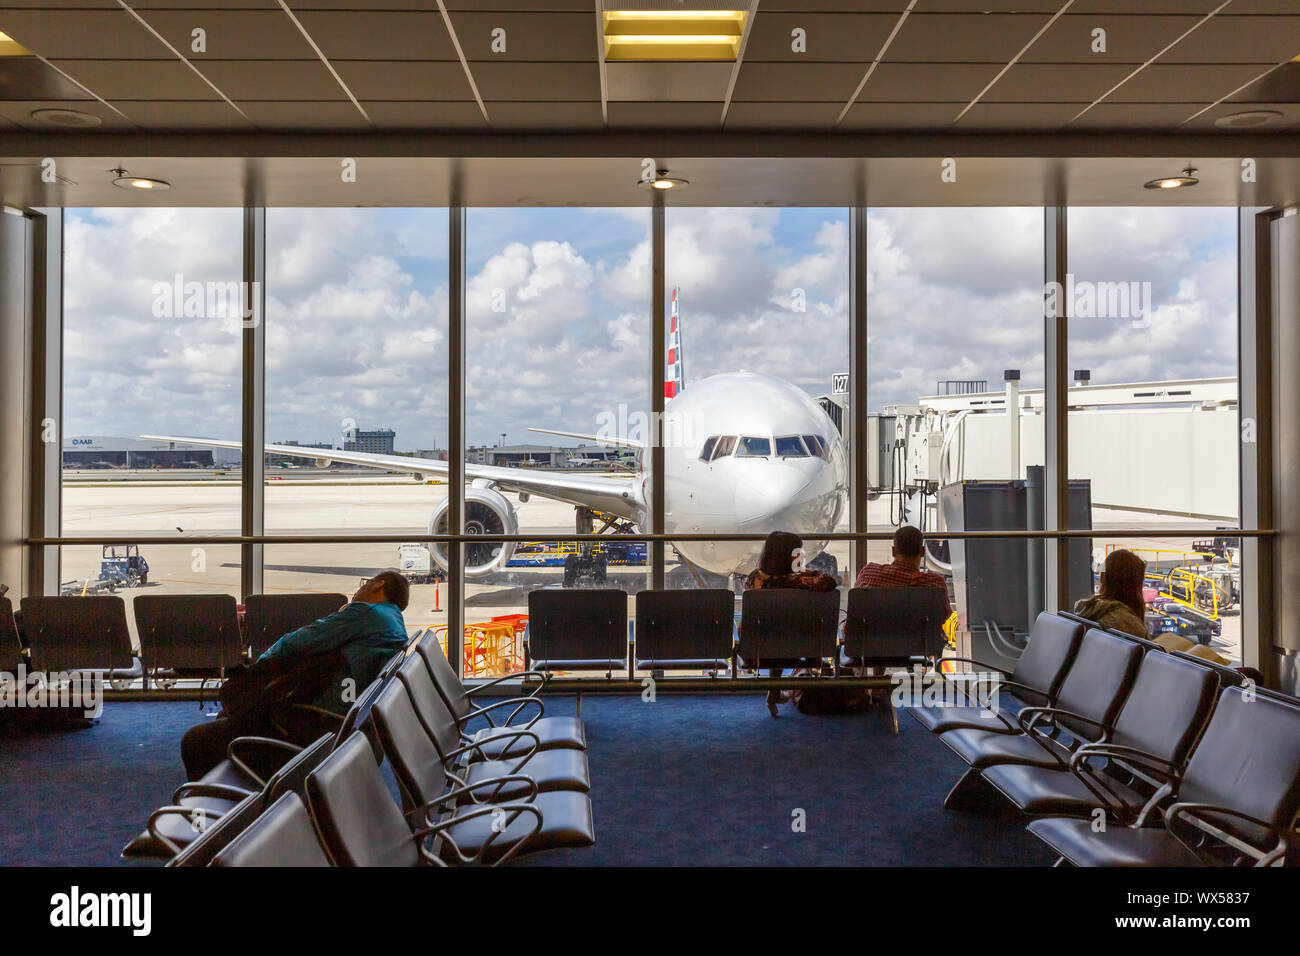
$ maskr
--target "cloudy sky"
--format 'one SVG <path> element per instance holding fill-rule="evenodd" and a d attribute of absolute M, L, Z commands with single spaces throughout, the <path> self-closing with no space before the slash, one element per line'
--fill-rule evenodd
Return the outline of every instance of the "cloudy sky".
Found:
<path fill-rule="evenodd" d="M 447 214 L 437 209 L 273 209 L 268 212 L 267 361 L 268 439 L 337 442 L 345 422 L 395 428 L 399 450 L 440 447 L 446 443 Z M 471 443 L 546 441 L 525 431 L 528 425 L 595 432 L 602 413 L 647 407 L 650 282 L 649 215 L 645 209 L 475 209 L 468 214 L 468 436 Z M 170 289 L 239 279 L 240 210 L 68 210 L 65 268 L 65 434 L 129 436 L 152 431 L 237 438 L 239 432 L 239 321 L 235 314 L 175 314 Z M 869 406 L 914 402 L 944 379 L 977 379 L 1000 388 L 1003 368 L 1020 368 L 1026 386 L 1042 385 L 1041 209 L 872 209 L 868 225 Z M 686 382 L 740 368 L 781 375 L 816 395 L 829 392 L 831 374 L 848 369 L 848 218 L 845 209 L 669 209 L 667 216 L 667 280 L 680 288 Z M 1093 383 L 1235 374 L 1235 211 L 1230 209 L 1072 209 L 1070 269 L 1079 282 L 1150 282 L 1152 308 L 1145 320 L 1079 317 L 1071 321 L 1070 366 L 1091 369 Z"/>

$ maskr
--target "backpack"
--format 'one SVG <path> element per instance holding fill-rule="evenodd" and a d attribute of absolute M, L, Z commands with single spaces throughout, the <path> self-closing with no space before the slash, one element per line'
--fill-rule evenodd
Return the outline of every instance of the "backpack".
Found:
<path fill-rule="evenodd" d="M 277 658 L 241 665 L 229 670 L 219 693 L 223 716 L 270 716 L 296 705 L 309 705 L 323 693 L 340 674 L 346 672 L 347 661 L 339 650 L 332 650 L 321 653 L 289 658 Z"/>

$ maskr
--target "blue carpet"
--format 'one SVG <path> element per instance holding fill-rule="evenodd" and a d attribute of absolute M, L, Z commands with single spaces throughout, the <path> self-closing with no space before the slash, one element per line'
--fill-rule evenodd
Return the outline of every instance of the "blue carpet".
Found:
<path fill-rule="evenodd" d="M 584 699 L 597 845 L 591 849 L 553 852 L 519 862 L 524 865 L 1050 865 L 1054 857 L 1017 822 L 945 811 L 941 801 L 965 767 L 944 745 L 903 714 L 897 738 L 877 715 L 805 716 L 783 704 L 781 718 L 770 718 L 760 697 L 661 697 L 653 704 L 636 697 L 588 697 Z M 43 733 L 0 731 L 0 801 L 7 821 L 0 833 L 0 865 L 118 865 L 120 848 L 141 829 L 150 811 L 166 802 L 183 777 L 179 756 L 179 737 L 202 716 L 195 703 L 109 703 L 101 720 L 92 728 Z M 547 714 L 573 714 L 573 698 L 547 698 Z"/>

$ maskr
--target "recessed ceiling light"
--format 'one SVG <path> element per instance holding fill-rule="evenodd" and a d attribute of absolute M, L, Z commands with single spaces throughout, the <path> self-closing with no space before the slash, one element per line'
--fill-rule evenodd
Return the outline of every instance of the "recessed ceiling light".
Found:
<path fill-rule="evenodd" d="M 747 11 L 716 10 L 709 11 L 679 10 L 675 11 L 605 11 L 603 15 L 603 38 L 606 60 L 643 60 L 724 61 L 737 59 L 746 24 Z"/>
<path fill-rule="evenodd" d="M 668 169 L 657 169 L 654 179 L 638 179 L 637 185 L 658 190 L 667 190 L 675 188 L 683 188 L 689 185 L 689 181 L 679 177 L 670 177 Z"/>
<path fill-rule="evenodd" d="M 1258 127 L 1275 121 L 1282 118 L 1283 114 L 1279 111 L 1269 110 L 1249 110 L 1222 116 L 1214 120 L 1214 125 L 1219 128 L 1230 129 L 1240 129 Z"/>
<path fill-rule="evenodd" d="M 1144 184 L 1144 188 L 1151 189 L 1173 189 L 1196 185 L 1200 181 L 1193 175 L 1197 170 L 1190 165 L 1182 171 L 1184 175 L 1172 177 L 1165 177 L 1149 181 Z"/>
<path fill-rule="evenodd" d="M 102 122 L 100 117 L 76 110 L 63 108 L 41 108 L 30 112 L 31 118 L 39 122 L 58 126 L 84 128 L 100 126 Z"/>
<path fill-rule="evenodd" d="M 118 168 L 111 171 L 117 176 L 112 183 L 117 187 L 127 189 L 154 190 L 164 190 L 170 188 L 170 182 L 146 177 L 129 175 L 125 169 Z"/>
<path fill-rule="evenodd" d="M 0 56 L 30 56 L 31 52 L 19 44 L 6 34 L 0 31 Z"/>

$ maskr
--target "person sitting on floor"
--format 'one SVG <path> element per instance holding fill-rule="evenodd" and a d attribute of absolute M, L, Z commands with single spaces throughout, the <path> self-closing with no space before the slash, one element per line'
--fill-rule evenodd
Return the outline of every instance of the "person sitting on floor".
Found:
<path fill-rule="evenodd" d="M 859 572 L 854 584 L 855 588 L 878 587 L 934 587 L 942 590 L 945 596 L 945 612 L 951 614 L 951 607 L 948 601 L 946 579 L 938 573 L 922 570 L 921 565 L 924 554 L 924 541 L 920 530 L 913 526 L 904 525 L 895 530 L 891 551 L 894 560 L 888 565 L 870 562 L 864 565 Z"/>
<path fill-rule="evenodd" d="M 1107 555 L 1099 580 L 1097 594 L 1075 603 L 1074 613 L 1104 627 L 1125 632 L 1141 638 L 1149 638 L 1145 617 L 1146 607 L 1143 592 L 1146 563 L 1130 550 L 1118 549 Z"/>
<path fill-rule="evenodd" d="M 757 589 L 790 588 L 823 591 L 835 590 L 838 585 L 834 577 L 826 573 L 807 569 L 803 565 L 803 541 L 797 534 L 776 531 L 766 538 L 758 566 L 745 580 L 745 590 Z M 767 693 L 766 704 L 773 718 L 778 716 L 777 704 L 783 699 L 779 690 L 772 690 Z M 770 677 L 781 677 L 784 670 L 772 667 L 769 671 Z"/>
<path fill-rule="evenodd" d="M 385 664 L 407 645 L 407 631 L 402 614 L 409 602 L 409 583 L 398 571 L 387 570 L 364 582 L 350 601 L 338 611 L 282 636 L 260 656 L 252 669 L 291 675 L 289 679 L 310 683 L 310 687 L 300 686 L 309 699 L 293 699 L 297 709 L 276 715 L 256 706 L 228 714 L 225 705 L 221 717 L 192 726 L 182 738 L 182 757 L 189 780 L 197 780 L 225 757 L 229 743 L 239 736 L 269 736 L 303 745 L 313 742 L 332 719 L 342 718 L 359 692 L 373 682 Z M 311 719 L 313 714 L 326 719 Z"/>

